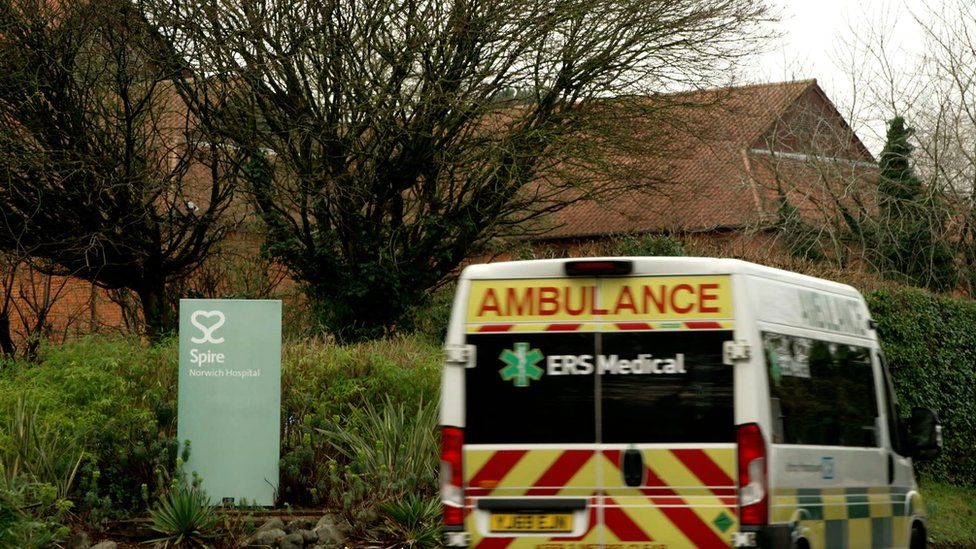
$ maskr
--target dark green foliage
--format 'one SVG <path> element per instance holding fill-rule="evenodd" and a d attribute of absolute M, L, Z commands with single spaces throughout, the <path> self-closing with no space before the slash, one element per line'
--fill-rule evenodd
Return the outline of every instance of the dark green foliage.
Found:
<path fill-rule="evenodd" d="M 330 500 L 339 506 L 353 524 L 367 524 L 378 505 L 406 501 L 412 496 L 427 499 L 435 496 L 437 485 L 437 459 L 439 438 L 437 432 L 437 406 L 423 403 L 396 403 L 387 397 L 376 404 L 367 402 L 358 410 L 320 431 L 334 451 L 329 457 L 330 483 Z"/>
<path fill-rule="evenodd" d="M 683 242 L 666 235 L 643 234 L 641 235 L 632 235 L 625 237 L 617 243 L 615 254 L 619 256 L 638 257 L 643 256 L 647 257 L 666 256 L 674 257 L 686 255 Z"/>
<path fill-rule="evenodd" d="M 791 256 L 806 259 L 821 259 L 823 255 L 820 250 L 819 236 L 810 224 L 804 221 L 797 208 L 796 208 L 781 191 L 779 198 L 780 205 L 778 210 L 779 220 L 779 228 L 784 238 L 784 247 Z"/>
<path fill-rule="evenodd" d="M 168 472 L 176 461 L 178 448 L 175 438 L 176 403 L 176 346 L 148 347 L 136 340 L 92 338 L 68 346 L 44 348 L 41 355 L 42 364 L 35 365 L 19 362 L 6 364 L 0 378 L 0 420 L 9 422 L 17 400 L 26 390 L 30 394 L 43 430 L 59 440 L 78 440 L 85 450 L 85 458 L 78 470 L 73 495 L 78 511 L 96 525 L 113 514 L 137 512 L 144 509 L 143 490 L 153 499 L 161 491 L 160 471 Z"/>
<path fill-rule="evenodd" d="M 937 411 L 943 424 L 945 445 L 942 455 L 934 461 L 918 463 L 919 469 L 931 475 L 934 480 L 959 484 L 976 484 L 976 415 L 976 301 L 936 296 L 919 289 L 888 289 L 873 292 L 866 296 L 874 318 L 878 323 L 878 334 L 882 341 L 900 403 L 902 416 L 908 416 L 914 406 L 929 407 Z"/>
<path fill-rule="evenodd" d="M 402 500 L 380 505 L 379 510 L 384 522 L 381 531 L 389 536 L 391 541 L 398 547 L 438 547 L 441 523 L 441 508 L 440 501 L 435 497 L 427 497 L 411 494 Z"/>
<path fill-rule="evenodd" d="M 167 491 L 150 511 L 152 530 L 162 535 L 152 541 L 166 547 L 171 545 L 175 547 L 192 546 L 206 547 L 208 540 L 214 537 L 221 521 L 220 517 L 210 505 L 208 496 L 202 489 L 182 482 Z"/>
<path fill-rule="evenodd" d="M 421 337 L 400 337 L 354 345 L 330 345 L 312 341 L 286 345 L 283 352 L 282 399 L 282 438 L 279 504 L 304 505 L 328 504 L 342 506 L 342 493 L 352 491 L 353 476 L 346 476 L 340 469 L 351 463 L 339 456 L 322 431 L 361 430 L 370 416 L 361 411 L 367 402 L 377 405 L 387 399 L 395 406 L 403 406 L 407 417 L 416 416 L 421 402 L 437 402 L 440 373 L 440 344 Z M 340 484 L 332 484 L 337 477 Z"/>
<path fill-rule="evenodd" d="M 70 502 L 58 498 L 56 488 L 50 485 L 29 480 L 21 476 L 10 476 L 8 471 L 0 471 L 0 530 L 0 547 L 8 548 L 30 549 L 50 547 L 67 536 L 69 530 L 64 525 L 65 516 L 70 508 Z"/>
<path fill-rule="evenodd" d="M 909 142 L 914 130 L 905 126 L 905 120 L 900 116 L 890 120 L 885 147 L 879 160 L 880 170 L 878 187 L 880 212 L 877 226 L 870 231 L 873 242 L 877 265 L 885 276 L 893 276 L 910 284 L 947 292 L 955 287 L 957 274 L 954 262 L 954 255 L 944 227 L 948 217 L 948 208 L 938 197 L 931 194 L 915 174 L 912 164 L 913 147 Z"/>
<path fill-rule="evenodd" d="M 921 181 L 915 176 L 911 159 L 914 148 L 909 142 L 910 137 L 914 134 L 914 130 L 906 127 L 904 117 L 897 116 L 889 122 L 886 138 L 886 142 L 879 161 L 881 173 L 879 180 L 879 190 L 883 198 L 894 201 L 907 201 L 918 197 L 922 191 Z"/>

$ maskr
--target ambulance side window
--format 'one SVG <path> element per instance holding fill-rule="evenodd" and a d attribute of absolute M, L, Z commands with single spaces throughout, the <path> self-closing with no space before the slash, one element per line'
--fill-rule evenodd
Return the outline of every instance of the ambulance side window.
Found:
<path fill-rule="evenodd" d="M 887 423 L 890 443 L 893 451 L 904 456 L 901 440 L 901 430 L 900 413 L 896 397 L 895 396 L 889 371 L 883 355 L 879 352 L 877 356 L 881 367 L 883 388 L 884 402 L 887 415 Z"/>
<path fill-rule="evenodd" d="M 770 382 L 770 395 L 779 411 L 774 420 L 778 437 L 786 444 L 827 445 L 858 447 L 879 447 L 878 408 L 870 349 L 863 347 L 816 339 L 764 332 L 764 347 Z"/>

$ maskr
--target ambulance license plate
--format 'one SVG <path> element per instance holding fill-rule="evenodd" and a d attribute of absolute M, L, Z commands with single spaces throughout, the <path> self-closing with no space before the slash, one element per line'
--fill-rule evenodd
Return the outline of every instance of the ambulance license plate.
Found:
<path fill-rule="evenodd" d="M 547 532 L 571 532 L 573 528 L 573 515 L 566 513 L 555 514 L 541 513 L 522 513 L 518 514 L 503 513 L 490 515 L 490 532 L 524 533 Z"/>

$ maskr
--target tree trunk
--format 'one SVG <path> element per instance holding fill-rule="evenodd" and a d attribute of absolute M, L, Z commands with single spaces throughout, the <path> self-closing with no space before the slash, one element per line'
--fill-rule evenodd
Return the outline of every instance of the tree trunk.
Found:
<path fill-rule="evenodd" d="M 3 314 L 0 318 L 0 357 L 12 358 L 14 356 L 15 350 L 10 331 L 10 322 L 8 314 Z"/>
<path fill-rule="evenodd" d="M 147 284 L 137 291 L 142 307 L 144 323 L 144 333 L 152 342 L 156 342 L 171 334 L 175 328 L 174 315 L 166 297 L 165 286 L 162 282 Z"/>

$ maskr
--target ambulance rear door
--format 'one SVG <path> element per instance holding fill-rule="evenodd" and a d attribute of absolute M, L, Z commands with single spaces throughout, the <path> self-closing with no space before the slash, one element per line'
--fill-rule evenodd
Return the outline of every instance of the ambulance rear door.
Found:
<path fill-rule="evenodd" d="M 594 357 L 597 325 L 587 318 L 596 298 L 597 282 L 593 278 L 472 280 L 465 321 L 466 343 L 476 350 L 474 365 L 465 371 L 463 469 L 465 504 L 465 530 L 469 533 L 471 547 L 507 548 L 560 546 L 599 546 L 602 542 L 597 513 L 598 469 L 596 379 L 593 368 L 566 360 L 550 368 L 551 357 Z"/>
<path fill-rule="evenodd" d="M 600 500 L 605 542 L 609 546 L 652 548 L 727 548 L 732 534 L 738 529 L 736 489 L 733 367 L 723 363 L 723 342 L 734 340 L 731 277 L 723 276 L 636 277 L 601 280 L 601 309 L 608 311 L 608 322 L 601 322 L 596 343 L 601 461 L 600 475 L 603 494 Z"/>

